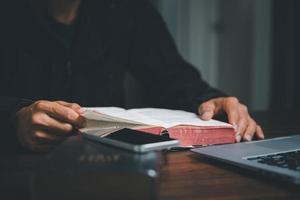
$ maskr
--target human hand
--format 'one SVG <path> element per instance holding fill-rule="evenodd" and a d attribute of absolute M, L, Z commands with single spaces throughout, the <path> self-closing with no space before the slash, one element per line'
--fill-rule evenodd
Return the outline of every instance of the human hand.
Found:
<path fill-rule="evenodd" d="M 22 145 L 25 147 L 35 151 L 45 151 L 49 150 L 57 144 L 63 141 L 74 129 L 83 127 L 85 123 L 84 117 L 81 117 L 81 107 L 77 104 L 73 103 L 69 103 L 62 101 L 53 101 L 55 102 L 41 100 L 19 110 L 16 114 L 16 128 L 17 136 Z"/>
<path fill-rule="evenodd" d="M 216 114 L 226 113 L 229 123 L 232 124 L 236 132 L 236 141 L 239 142 L 242 140 L 246 141 L 250 141 L 254 137 L 260 139 L 264 139 L 264 134 L 261 127 L 252 119 L 248 112 L 247 107 L 239 102 L 237 98 L 233 97 L 222 97 L 220 98 L 215 98 L 205 102 L 200 105 L 198 110 L 201 119 L 206 120 L 212 119 Z"/>

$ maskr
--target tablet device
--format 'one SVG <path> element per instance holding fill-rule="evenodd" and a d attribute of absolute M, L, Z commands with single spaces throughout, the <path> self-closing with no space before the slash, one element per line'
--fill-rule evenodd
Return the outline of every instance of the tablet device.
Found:
<path fill-rule="evenodd" d="M 145 152 L 157 150 L 168 149 L 174 147 L 178 147 L 179 143 L 179 141 L 174 139 L 169 138 L 168 134 L 162 135 L 155 135 L 135 130 L 125 128 L 112 133 L 107 136 L 103 137 L 102 137 L 91 135 L 84 134 L 84 136 L 90 139 L 94 140 L 117 147 L 125 149 L 136 152 Z"/>

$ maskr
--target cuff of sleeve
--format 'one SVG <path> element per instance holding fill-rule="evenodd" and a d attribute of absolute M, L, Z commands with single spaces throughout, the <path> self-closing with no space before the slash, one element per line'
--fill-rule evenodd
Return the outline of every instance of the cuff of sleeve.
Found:
<path fill-rule="evenodd" d="M 10 104 L 7 108 L 5 112 L 4 111 L 5 115 L 1 117 L 1 120 L 5 121 L 6 123 L 4 126 L 3 130 L 5 133 L 2 138 L 6 141 L 2 143 L 1 144 L 1 148 L 0 146 L 1 151 L 13 152 L 22 149 L 22 148 L 18 141 L 16 134 L 16 114 L 20 109 L 24 107 L 32 104 L 33 102 L 32 100 L 24 99 L 22 99 L 10 98 Z"/>
<path fill-rule="evenodd" d="M 26 99 L 20 99 L 20 101 L 19 99 L 17 103 L 16 101 L 16 103 L 12 108 L 10 113 L 9 120 L 12 124 L 14 124 L 16 116 L 16 113 L 21 109 L 24 107 L 31 105 L 33 102 L 32 100 Z"/>

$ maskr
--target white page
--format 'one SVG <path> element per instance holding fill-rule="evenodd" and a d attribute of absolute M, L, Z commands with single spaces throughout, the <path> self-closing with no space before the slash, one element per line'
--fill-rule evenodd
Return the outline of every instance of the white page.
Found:
<path fill-rule="evenodd" d="M 116 122 L 133 123 L 133 121 L 130 121 L 129 118 L 131 118 L 127 115 L 127 111 L 125 109 L 117 107 L 91 107 L 87 108 L 84 108 L 85 111 L 83 115 L 85 117 L 88 119 L 93 120 L 105 121 Z"/>
<path fill-rule="evenodd" d="M 113 107 L 99 107 L 95 108 L 86 108 L 90 110 L 94 110 L 98 112 L 116 117 L 125 119 L 145 124 L 156 126 L 160 126 L 168 128 L 178 125 L 186 125 L 205 126 L 210 127 L 208 126 L 227 127 L 232 127 L 231 125 L 226 123 L 215 120 L 211 120 L 207 121 L 201 120 L 196 114 L 189 112 L 178 110 L 174 110 L 154 108 L 150 108 L 134 109 L 126 110 L 121 108 Z"/>
<path fill-rule="evenodd" d="M 96 112 L 122 119 L 126 119 L 128 123 L 131 123 L 135 122 L 140 124 L 153 125 L 158 126 L 156 125 L 161 123 L 162 122 L 150 117 L 137 113 L 132 113 L 128 111 L 130 110 L 126 110 L 122 108 L 116 107 L 96 107 L 94 108 L 84 108 L 87 110 L 92 111 L 96 111 Z"/>
<path fill-rule="evenodd" d="M 207 126 L 228 127 L 232 127 L 230 124 L 215 120 L 211 120 L 207 121 L 201 120 L 197 115 L 193 113 L 180 110 L 158 109 L 160 108 L 145 108 L 141 109 L 132 109 L 127 112 L 129 112 L 135 114 L 143 115 L 161 122 L 161 124 L 157 124 L 155 125 L 160 125 L 165 127 L 166 128 L 172 127 L 178 125 L 188 125 L 203 126 Z"/>

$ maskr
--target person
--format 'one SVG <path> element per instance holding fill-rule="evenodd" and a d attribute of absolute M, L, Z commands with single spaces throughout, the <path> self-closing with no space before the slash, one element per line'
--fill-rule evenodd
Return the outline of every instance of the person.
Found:
<path fill-rule="evenodd" d="M 198 72 L 180 56 L 162 18 L 149 2 L 139 0 L 20 0 L 18 7 L 11 1 L 5 1 L 1 7 L 1 13 L 0 82 L 0 93 L 1 119 L 3 128 L 1 140 L 2 146 L 13 145 L 9 141 L 17 143 L 29 149 L 39 151 L 51 148 L 62 141 L 79 128 L 84 126 L 81 106 L 116 106 L 125 107 L 124 86 L 124 77 L 127 72 L 133 75 L 140 83 L 143 89 L 142 96 L 148 106 L 175 109 L 181 109 L 198 113 L 202 119 L 208 120 L 221 113 L 226 113 L 229 122 L 235 127 L 237 141 L 244 140 L 248 141 L 255 137 L 260 139 L 264 137 L 262 129 L 250 116 L 245 105 L 241 104 L 237 98 L 228 96 L 216 89 L 211 87 L 203 80 Z"/>

